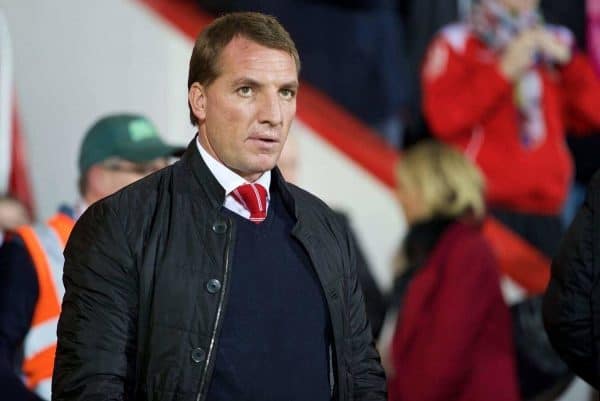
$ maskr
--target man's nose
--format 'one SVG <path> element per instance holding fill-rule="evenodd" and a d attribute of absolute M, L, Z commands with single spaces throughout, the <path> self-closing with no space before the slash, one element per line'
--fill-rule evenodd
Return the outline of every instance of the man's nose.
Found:
<path fill-rule="evenodd" d="M 272 93 L 265 93 L 260 102 L 258 113 L 258 118 L 260 123 L 264 123 L 268 124 L 272 126 L 277 126 L 281 124 L 283 119 L 281 99 L 278 93 L 270 94 Z"/>

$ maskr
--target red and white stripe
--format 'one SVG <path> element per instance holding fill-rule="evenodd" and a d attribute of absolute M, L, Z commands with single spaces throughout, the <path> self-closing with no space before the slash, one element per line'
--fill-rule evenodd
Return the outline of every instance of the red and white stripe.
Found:
<path fill-rule="evenodd" d="M 258 191 L 255 185 L 251 183 L 251 187 L 257 200 L 258 206 L 260 211 L 263 212 L 265 211 L 264 204 L 261 200 L 261 196 Z"/>
<path fill-rule="evenodd" d="M 250 209 L 249 207 L 244 200 L 238 189 L 235 189 L 232 194 L 232 195 L 236 200 L 239 203 L 247 210 L 250 211 Z"/>
<path fill-rule="evenodd" d="M 259 185 L 255 184 L 243 184 L 230 193 L 235 200 L 247 210 L 250 212 L 249 220 L 255 223 L 259 223 L 265 220 L 266 216 L 266 189 Z"/>

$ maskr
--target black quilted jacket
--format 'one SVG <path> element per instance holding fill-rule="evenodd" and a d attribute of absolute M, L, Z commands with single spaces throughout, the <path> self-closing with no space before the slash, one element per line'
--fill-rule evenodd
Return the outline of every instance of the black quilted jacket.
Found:
<path fill-rule="evenodd" d="M 204 163 L 192 141 L 182 159 L 173 165 L 139 181 L 90 207 L 77 223 L 65 251 L 64 283 L 66 288 L 58 330 L 58 345 L 53 382 L 53 401 L 93 400 L 160 400 L 201 401 L 205 399 L 214 364 L 219 332 L 227 306 L 233 242 L 236 234 L 235 224 L 219 213 L 225 194 Z M 363 300 L 357 281 L 354 245 L 339 220 L 324 203 L 308 193 L 284 182 L 278 170 L 274 168 L 271 190 L 278 191 L 298 221 L 292 233 L 304 246 L 312 262 L 326 296 L 331 321 L 333 340 L 331 367 L 333 400 L 386 400 L 385 379 L 365 315 Z"/>

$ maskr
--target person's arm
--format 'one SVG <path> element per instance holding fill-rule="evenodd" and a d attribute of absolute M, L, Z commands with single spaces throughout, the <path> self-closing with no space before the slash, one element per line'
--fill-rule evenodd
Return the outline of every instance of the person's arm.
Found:
<path fill-rule="evenodd" d="M 378 353 L 375 347 L 370 326 L 366 316 L 364 298 L 358 280 L 356 252 L 356 246 L 352 237 L 346 229 L 346 242 L 348 249 L 350 263 L 346 269 L 344 278 L 346 291 L 345 301 L 348 306 L 350 335 L 350 360 L 347 367 L 353 379 L 353 385 L 351 390 L 354 394 L 353 399 L 364 401 L 383 401 L 387 399 L 385 374 L 382 367 Z"/>
<path fill-rule="evenodd" d="M 133 259 L 119 218 L 104 200 L 90 207 L 77 223 L 69 239 L 65 252 L 64 282 L 66 290 L 58 327 L 58 342 L 53 380 L 53 401 L 93 400 L 98 401 L 118 401 L 130 399 L 135 377 L 137 307 L 137 280 Z"/>
<path fill-rule="evenodd" d="M 596 388 L 600 388 L 600 372 L 599 367 L 597 331 L 600 326 L 600 315 L 597 309 L 600 304 L 597 282 L 599 273 L 599 261 L 593 262 L 600 254 L 600 223 L 598 206 L 600 202 L 600 173 L 596 173 L 589 188 L 587 198 L 563 239 L 558 253 L 552 263 L 551 279 L 544 297 L 543 314 L 546 331 L 555 350 L 574 372 Z"/>
<path fill-rule="evenodd" d="M 2 389 L 2 396 L 9 400 L 36 401 L 43 401 L 38 396 L 28 390 L 17 373 L 19 368 L 14 364 L 19 347 L 29 330 L 38 296 L 38 284 L 34 265 L 22 241 L 17 237 L 13 237 L 2 244 L 0 248 L 0 389 Z"/>
<path fill-rule="evenodd" d="M 423 98 L 423 110 L 428 123 L 434 135 L 443 140 L 450 140 L 458 136 L 467 134 L 492 114 L 505 97 L 512 95 L 512 85 L 495 63 L 477 65 L 475 69 L 469 66 L 464 55 L 456 52 L 446 40 L 440 37 L 434 41 L 427 53 L 422 74 Z"/>
<path fill-rule="evenodd" d="M 584 53 L 573 48 L 575 40 L 571 31 L 564 27 L 558 26 L 550 26 L 544 29 L 539 30 L 537 38 L 538 48 L 545 58 L 551 61 L 560 74 L 561 94 L 564 107 L 563 114 L 566 124 L 571 132 L 579 134 L 589 133 L 600 128 L 600 116 L 597 112 L 600 108 L 600 80 Z"/>
<path fill-rule="evenodd" d="M 586 134 L 600 129 L 600 84 L 600 80 L 586 56 L 583 53 L 575 52 L 571 60 L 561 69 L 562 89 L 566 108 L 564 113 L 567 126 L 574 132 L 580 134 Z"/>

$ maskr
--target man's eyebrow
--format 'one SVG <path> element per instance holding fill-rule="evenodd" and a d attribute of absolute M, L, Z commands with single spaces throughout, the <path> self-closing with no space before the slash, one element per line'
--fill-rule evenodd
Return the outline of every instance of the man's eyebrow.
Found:
<path fill-rule="evenodd" d="M 232 82 L 232 86 L 245 85 L 247 86 L 258 87 L 262 85 L 257 81 L 251 78 L 246 77 L 242 77 L 237 79 Z"/>
<path fill-rule="evenodd" d="M 249 77 L 241 77 L 236 79 L 232 82 L 232 86 L 237 86 L 242 85 L 254 87 L 260 87 L 264 85 L 259 82 Z M 298 79 L 292 81 L 286 82 L 280 85 L 281 88 L 290 89 L 298 89 L 299 85 Z"/>
<path fill-rule="evenodd" d="M 290 81 L 281 85 L 281 88 L 288 89 L 293 89 L 295 90 L 299 88 L 299 84 L 298 80 L 293 80 L 295 81 Z"/>

